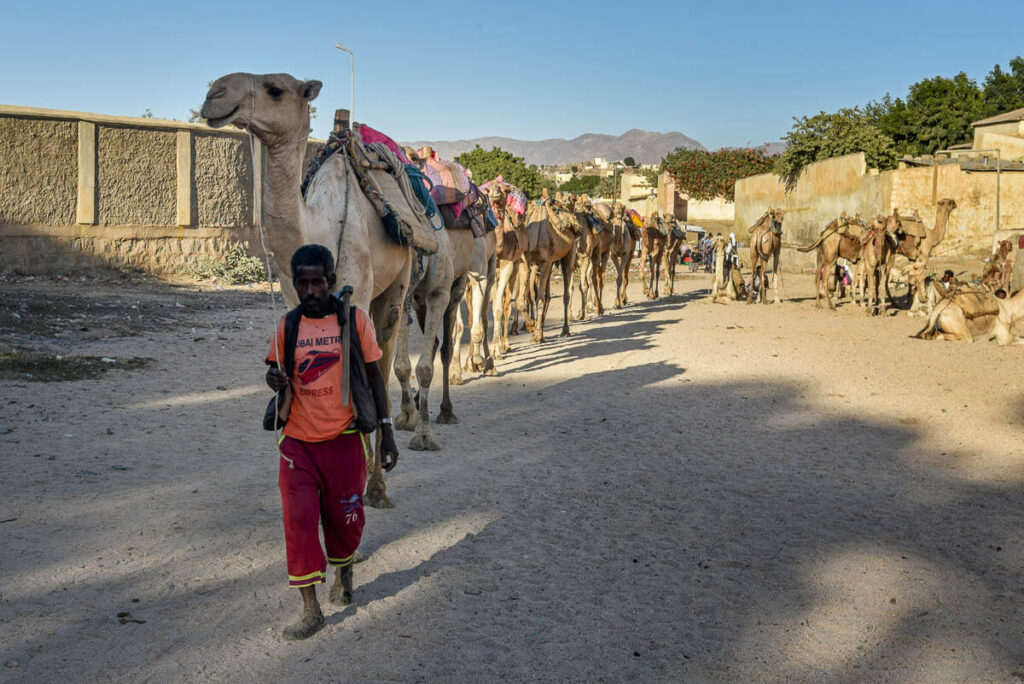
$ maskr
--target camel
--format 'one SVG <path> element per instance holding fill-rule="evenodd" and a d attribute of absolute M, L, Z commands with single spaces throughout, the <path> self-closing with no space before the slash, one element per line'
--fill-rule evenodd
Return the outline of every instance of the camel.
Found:
<path fill-rule="evenodd" d="M 249 131 L 267 147 L 263 186 L 262 225 L 280 277 L 284 299 L 291 308 L 299 303 L 291 282 L 290 257 L 298 247 L 312 242 L 327 246 L 335 257 L 338 286 L 350 285 L 354 288 L 351 303 L 368 311 L 384 354 L 379 363 L 385 379 L 390 371 L 402 305 L 409 281 L 413 251 L 390 240 L 374 205 L 359 189 L 359 184 L 345 154 L 335 154 L 328 158 L 310 182 L 304 199 L 300 191 L 309 126 L 309 103 L 316 98 L 323 84 L 319 80 L 301 81 L 287 74 L 265 74 L 235 73 L 219 77 L 210 87 L 200 111 L 211 127 L 218 128 L 230 124 Z M 374 507 L 392 507 L 381 472 L 379 433 L 364 500 Z"/>
<path fill-rule="evenodd" d="M 827 285 L 827 274 L 835 273 L 835 267 L 838 257 L 842 257 L 854 265 L 860 261 L 860 238 L 867 228 L 858 216 L 850 218 L 844 213 L 829 223 L 815 242 L 808 246 L 796 247 L 799 252 L 806 253 L 816 249 L 816 278 L 817 284 L 815 306 L 820 308 L 823 289 L 828 308 L 833 309 L 832 295 Z"/>
<path fill-rule="evenodd" d="M 636 242 L 639 236 L 637 228 L 632 222 L 632 218 L 627 214 L 624 205 L 616 204 L 613 209 L 612 224 L 612 248 L 609 254 L 617 270 L 615 308 L 622 308 L 628 301 L 627 290 L 629 278 L 629 269 L 634 255 Z"/>
<path fill-rule="evenodd" d="M 550 301 L 550 286 L 551 272 L 556 261 L 560 264 L 563 278 L 563 324 L 560 337 L 569 337 L 569 308 L 570 290 L 576 257 L 576 241 L 582 230 L 576 214 L 560 204 L 560 199 L 556 198 L 546 204 L 536 205 L 529 213 L 527 224 L 527 245 L 524 256 L 529 268 L 528 277 L 520 291 L 517 308 L 523 316 L 527 329 L 533 331 L 535 343 L 544 342 L 543 326 Z M 531 317 L 526 300 L 532 295 L 535 305 L 535 317 Z"/>
<path fill-rule="evenodd" d="M 443 373 L 442 397 L 437 422 L 444 424 L 458 423 L 450 398 L 450 384 L 460 384 L 459 359 L 453 338 L 456 315 L 469 281 L 486 281 L 493 254 L 494 236 L 476 238 L 470 228 L 471 220 L 481 220 L 479 215 L 474 219 L 467 208 L 457 220 L 447 206 L 440 208 L 446 228 L 438 233 L 438 253 L 423 261 L 423 272 L 414 274 L 418 281 L 411 293 L 410 302 L 423 335 L 423 343 L 416 368 L 418 392 L 413 395 L 410 380 L 412 370 L 408 349 L 408 319 L 401 322 L 395 365 L 395 374 L 401 386 L 401 410 L 394 422 L 397 429 L 414 430 L 415 434 L 409 445 L 409 449 L 435 451 L 440 449 L 440 444 L 433 432 L 429 414 L 429 391 L 433 378 L 435 357 L 440 346 Z M 472 316 L 474 334 L 482 335 L 477 316 Z M 477 314 L 486 310 L 478 305 Z M 453 372 L 458 380 L 451 382 Z"/>
<path fill-rule="evenodd" d="M 456 363 L 452 365 L 449 380 L 452 385 L 463 385 L 462 372 L 478 372 L 486 376 L 497 375 L 489 343 L 486 338 L 487 328 L 487 313 L 490 306 L 496 279 L 496 232 L 488 229 L 482 237 L 476 238 L 474 253 L 467 276 L 466 288 L 464 292 L 468 319 L 471 323 L 470 332 L 470 348 L 465 364 L 461 364 L 461 344 L 463 327 L 461 306 L 456 309 L 456 320 L 453 338 L 453 353 Z M 482 197 L 475 203 L 481 214 L 481 221 L 487 221 L 484 217 L 488 202 Z"/>
<path fill-rule="evenodd" d="M 905 255 L 910 260 L 912 268 L 909 270 L 913 277 L 914 287 L 909 291 L 912 301 L 911 312 L 919 309 L 926 295 L 927 288 L 924 280 L 931 251 L 941 242 L 945 234 L 949 217 L 957 205 L 953 199 L 945 198 L 937 202 L 936 221 L 934 228 L 929 229 L 920 219 L 916 211 L 914 220 L 921 223 L 923 237 L 902 238 L 897 245 L 897 251 Z M 898 213 L 894 211 L 894 216 L 898 217 Z"/>
<path fill-rule="evenodd" d="M 893 230 L 896 220 L 895 216 L 886 217 L 879 214 L 872 222 L 870 229 L 861 239 L 861 249 L 860 270 L 864 276 L 861 282 L 861 291 L 868 315 L 874 313 L 877 307 L 880 314 L 884 315 L 889 297 L 888 286 L 889 276 L 895 257 L 896 240 Z"/>
<path fill-rule="evenodd" d="M 510 348 L 508 333 L 511 322 L 511 308 L 513 300 L 513 288 L 518 272 L 525 270 L 523 258 L 527 244 L 527 232 L 524 218 L 507 209 L 507 190 L 494 183 L 489 190 L 488 199 L 499 224 L 495 230 L 496 276 L 496 285 L 492 295 L 492 313 L 494 321 L 494 336 L 491 345 L 494 357 L 500 359 Z"/>
<path fill-rule="evenodd" d="M 982 286 L 994 288 L 1008 288 L 1015 260 L 1009 257 L 1013 244 L 1008 240 L 1000 240 L 997 249 L 991 256 L 983 271 L 981 278 Z"/>
<path fill-rule="evenodd" d="M 666 281 L 665 285 L 666 293 L 670 296 L 674 294 L 674 282 L 681 248 L 686 238 L 685 231 L 680 230 L 674 216 L 666 214 L 665 224 L 667 232 L 666 245 L 662 260 L 662 269 Z"/>
<path fill-rule="evenodd" d="M 1024 288 L 1010 297 L 1005 297 L 1005 291 L 1001 290 L 995 293 L 979 288 L 957 288 L 947 294 L 936 287 L 935 290 L 942 298 L 931 314 L 925 327 L 912 337 L 922 339 L 960 340 L 973 343 L 975 337 L 995 338 L 999 345 L 1024 342 L 1011 333 L 1013 325 L 1024 318 Z"/>
<path fill-rule="evenodd" d="M 726 250 L 730 240 L 718 234 L 712 239 L 711 246 L 715 251 L 715 266 L 714 277 L 710 296 L 713 303 L 717 303 L 719 298 L 724 298 L 728 300 L 738 300 L 746 298 L 745 284 L 738 268 L 730 266 L 728 276 L 726 274 Z"/>
<path fill-rule="evenodd" d="M 772 260 L 772 277 L 775 293 L 774 304 L 781 304 L 780 292 L 781 282 L 781 274 L 778 269 L 782 240 L 782 223 L 785 210 L 769 208 L 767 212 L 747 230 L 751 234 L 750 257 L 752 271 L 751 284 L 747 300 L 748 304 L 754 302 L 754 284 L 758 284 L 757 295 L 762 303 L 767 303 L 767 269 L 769 256 Z"/>
<path fill-rule="evenodd" d="M 604 273 L 610 253 L 613 237 L 607 222 L 611 217 L 611 209 L 602 203 L 593 207 L 587 195 L 576 197 L 570 197 L 569 201 L 581 228 L 580 236 L 577 242 L 577 271 L 581 301 L 578 320 L 585 320 L 588 312 L 591 288 L 594 293 L 594 307 L 597 314 L 602 315 L 604 311 L 601 299 L 604 281 Z"/>
<path fill-rule="evenodd" d="M 667 236 L 663 231 L 663 224 L 658 212 L 654 211 L 646 220 L 642 233 L 641 269 L 642 283 L 644 294 L 651 300 L 657 299 L 661 265 L 667 244 Z M 646 266 L 650 271 L 650 280 L 649 284 L 644 272 Z"/>

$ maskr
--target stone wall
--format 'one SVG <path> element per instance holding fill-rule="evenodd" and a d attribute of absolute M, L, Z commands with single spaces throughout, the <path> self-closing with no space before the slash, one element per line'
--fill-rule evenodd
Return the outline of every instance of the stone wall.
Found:
<path fill-rule="evenodd" d="M 817 162 L 808 166 L 791 192 L 787 192 L 781 179 L 773 174 L 763 174 L 738 181 L 736 187 L 736 218 L 734 224 L 738 239 L 746 238 L 748 229 L 770 206 L 786 209 L 781 265 L 788 270 L 813 271 L 814 253 L 800 254 L 794 247 L 812 243 L 828 223 L 842 212 L 867 218 L 880 214 L 889 214 L 895 207 L 908 216 L 916 209 L 928 225 L 934 224 L 937 200 L 949 197 L 959 204 L 951 216 L 945 240 L 934 253 L 943 255 L 987 254 L 991 250 L 995 233 L 996 177 L 995 172 L 966 172 L 956 164 L 900 169 L 880 173 L 867 167 L 862 153 Z M 1024 225 L 1024 172 L 1005 172 L 1001 174 L 1000 211 L 1002 229 Z"/>
<path fill-rule="evenodd" d="M 201 124 L 7 106 L 0 106 L 0 272 L 63 273 L 99 267 L 130 267 L 154 273 L 176 272 L 202 257 L 218 258 L 239 241 L 252 253 L 260 247 L 253 220 L 260 210 L 260 193 L 255 191 L 249 140 L 245 133 L 231 129 L 213 130 Z M 257 141 L 253 148 L 262 162 L 262 147 Z M 257 182 L 263 176 L 259 164 Z"/>

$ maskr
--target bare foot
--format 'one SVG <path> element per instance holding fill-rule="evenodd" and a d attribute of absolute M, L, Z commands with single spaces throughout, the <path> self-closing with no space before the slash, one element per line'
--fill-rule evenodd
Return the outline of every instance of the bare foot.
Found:
<path fill-rule="evenodd" d="M 286 640 L 295 641 L 307 639 L 320 630 L 325 624 L 324 616 L 320 613 L 311 614 L 307 613 L 301 617 L 299 621 L 284 628 L 282 635 Z"/>

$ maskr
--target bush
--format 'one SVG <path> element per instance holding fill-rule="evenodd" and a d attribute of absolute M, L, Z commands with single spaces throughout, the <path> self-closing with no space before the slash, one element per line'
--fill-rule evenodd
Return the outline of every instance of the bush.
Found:
<path fill-rule="evenodd" d="M 210 280 L 223 282 L 231 284 L 247 284 L 266 280 L 267 276 L 263 261 L 257 257 L 247 255 L 241 244 L 235 243 L 221 261 L 205 257 L 199 260 L 196 264 L 185 269 L 185 274 L 198 280 Z"/>

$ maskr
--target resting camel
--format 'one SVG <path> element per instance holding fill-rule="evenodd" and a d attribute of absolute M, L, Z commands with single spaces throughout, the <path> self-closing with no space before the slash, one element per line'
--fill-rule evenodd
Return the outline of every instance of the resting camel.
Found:
<path fill-rule="evenodd" d="M 920 307 L 921 301 L 926 296 L 926 286 L 924 280 L 931 251 L 941 242 L 944 237 L 950 215 L 957 205 L 953 199 L 945 198 L 937 202 L 936 220 L 934 228 L 929 229 L 919 218 L 915 211 L 915 220 L 921 223 L 923 237 L 912 236 L 901 239 L 897 246 L 897 251 L 905 255 L 910 259 L 912 267 L 909 272 L 914 276 L 913 299 L 912 311 Z"/>
<path fill-rule="evenodd" d="M 670 296 L 674 294 L 674 281 L 679 260 L 680 250 L 686 238 L 685 231 L 680 230 L 674 216 L 666 214 L 665 225 L 667 233 L 666 244 L 662 260 L 662 267 L 666 281 L 665 285 L 666 293 Z"/>
<path fill-rule="evenodd" d="M 936 286 L 935 290 L 941 297 L 924 328 L 912 337 L 924 339 L 960 340 L 972 343 L 975 337 L 994 338 L 1001 345 L 1023 342 L 1011 332 L 1013 325 L 1024 318 L 1024 288 L 1010 297 L 1000 298 L 989 290 L 958 288 L 948 294 Z"/>
<path fill-rule="evenodd" d="M 384 355 L 379 363 L 385 379 L 390 371 L 402 305 L 409 282 L 412 251 L 389 239 L 372 202 L 363 194 L 344 153 L 328 157 L 310 183 L 304 199 L 300 191 L 309 126 L 309 103 L 316 98 L 323 84 L 319 80 L 301 81 L 287 74 L 265 74 L 233 73 L 217 79 L 211 86 L 199 113 L 214 129 L 230 124 L 249 131 L 267 147 L 263 186 L 262 221 L 280 278 L 283 295 L 289 307 L 299 304 L 291 282 L 290 257 L 298 247 L 312 242 L 327 246 L 335 257 L 338 286 L 350 285 L 355 289 L 350 302 L 369 311 Z M 369 473 L 365 501 L 373 507 L 392 507 L 381 472 L 380 433 Z"/>
<path fill-rule="evenodd" d="M 774 303 L 780 304 L 780 280 L 781 274 L 778 269 L 782 240 L 782 223 L 785 210 L 769 208 L 767 212 L 747 230 L 751 234 L 750 257 L 752 272 L 750 289 L 747 298 L 747 303 L 753 303 L 754 285 L 758 282 L 757 297 L 763 303 L 767 303 L 767 269 L 769 256 L 772 260 L 772 277 L 775 293 Z"/>
<path fill-rule="evenodd" d="M 613 209 L 612 224 L 612 233 L 613 239 L 610 254 L 617 271 L 616 284 L 616 297 L 615 304 L 616 308 L 620 308 L 628 302 L 627 290 L 629 278 L 629 269 L 634 255 L 636 243 L 639 237 L 639 232 L 622 204 L 616 204 Z"/>
<path fill-rule="evenodd" d="M 491 346 L 494 357 L 500 359 L 510 347 L 509 338 L 509 328 L 512 324 L 511 317 L 511 309 L 513 301 L 513 288 L 519 271 L 524 269 L 523 256 L 527 246 L 527 232 L 524 218 L 509 210 L 507 206 L 507 188 L 494 184 L 489 188 L 488 200 L 498 222 L 495 232 L 496 241 L 495 250 L 497 262 L 496 269 L 496 285 L 492 293 L 492 313 L 494 321 L 494 334 Z"/>
<path fill-rule="evenodd" d="M 713 303 L 717 303 L 719 298 L 724 298 L 728 300 L 738 300 L 747 298 L 746 291 L 742 276 L 738 268 L 730 266 L 726 276 L 726 251 L 729 244 L 729 239 L 717 234 L 711 241 L 711 248 L 715 250 L 715 269 L 710 298 Z"/>
<path fill-rule="evenodd" d="M 550 299 L 550 282 L 552 269 L 556 262 L 560 263 L 563 280 L 563 324 L 560 337 L 569 336 L 569 307 L 570 291 L 576 256 L 576 242 L 581 230 L 576 214 L 563 206 L 557 198 L 542 205 L 535 205 L 528 215 L 527 226 L 527 245 L 524 256 L 530 271 L 525 286 L 521 287 L 517 307 L 523 316 L 527 329 L 532 329 L 535 342 L 544 342 L 543 328 Z M 531 317 L 526 300 L 532 295 L 535 305 L 535 318 Z"/>
<path fill-rule="evenodd" d="M 648 299 L 653 300 L 658 298 L 658 291 L 661 265 L 667 244 L 667 236 L 664 231 L 663 224 L 658 212 L 654 211 L 646 220 L 642 230 L 641 251 L 641 273 L 643 290 Z M 650 269 L 649 283 L 644 271 L 645 266 Z"/>

